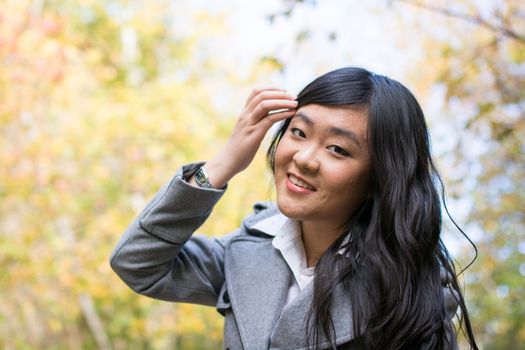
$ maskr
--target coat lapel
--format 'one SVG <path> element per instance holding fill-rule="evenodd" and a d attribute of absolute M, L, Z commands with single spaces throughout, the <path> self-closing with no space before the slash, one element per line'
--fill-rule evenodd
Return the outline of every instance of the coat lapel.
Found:
<path fill-rule="evenodd" d="M 278 251 L 273 247 L 271 239 L 247 235 L 243 235 L 232 239 L 225 254 L 225 271 L 231 305 L 235 316 L 241 338 L 245 349 L 268 349 L 270 337 L 283 306 L 292 276 L 291 272 Z"/>
<path fill-rule="evenodd" d="M 295 299 L 294 299 L 283 309 L 280 317 L 271 336 L 270 345 L 271 349 L 301 349 L 306 348 L 306 322 L 308 315 L 309 309 L 313 299 L 313 282 L 305 287 Z M 350 342 L 354 337 L 352 318 L 352 307 L 348 296 L 340 283 L 335 290 L 331 312 L 336 332 L 336 345 L 338 346 Z M 320 348 L 330 348 L 330 344 L 325 336 L 320 339 Z"/>

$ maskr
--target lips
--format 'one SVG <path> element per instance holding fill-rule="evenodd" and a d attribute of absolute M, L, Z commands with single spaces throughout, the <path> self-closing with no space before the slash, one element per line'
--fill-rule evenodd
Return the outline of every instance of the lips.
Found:
<path fill-rule="evenodd" d="M 300 178 L 295 175 L 289 173 L 288 176 L 289 181 L 296 186 L 310 191 L 316 191 L 316 188 L 310 184 L 305 181 L 304 179 Z"/>

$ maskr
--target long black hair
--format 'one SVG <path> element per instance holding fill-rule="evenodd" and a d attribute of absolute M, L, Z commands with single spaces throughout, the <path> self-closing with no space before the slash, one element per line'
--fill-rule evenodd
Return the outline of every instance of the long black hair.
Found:
<path fill-rule="evenodd" d="M 362 341 L 367 349 L 442 349 L 455 346 L 456 332 L 446 306 L 444 294 L 452 295 L 459 306 L 461 316 L 459 325 L 466 335 L 471 348 L 477 349 L 470 320 L 457 279 L 454 264 L 441 240 L 442 221 L 440 197 L 444 202 L 443 185 L 431 157 L 429 137 L 423 113 L 417 101 L 410 91 L 400 83 L 384 76 L 374 74 L 362 68 L 348 67 L 330 72 L 316 79 L 305 87 L 298 95 L 298 108 L 313 103 L 323 105 L 353 105 L 367 110 L 369 147 L 372 160 L 372 183 L 370 193 L 348 223 L 348 233 L 340 237 L 318 260 L 314 280 L 314 295 L 306 326 L 308 343 L 318 349 L 321 335 L 326 336 L 335 349 L 335 332 L 330 311 L 333 292 L 338 284 L 345 286 L 351 300 L 354 332 Z M 267 159 L 273 172 L 276 148 L 292 118 L 284 122 L 275 135 L 267 152 Z M 337 254 L 343 247 L 345 254 Z"/>

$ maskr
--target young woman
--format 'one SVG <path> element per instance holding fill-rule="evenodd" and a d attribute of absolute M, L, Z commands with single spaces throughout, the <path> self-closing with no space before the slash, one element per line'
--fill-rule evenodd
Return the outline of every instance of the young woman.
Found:
<path fill-rule="evenodd" d="M 183 166 L 169 183 L 161 189 L 123 236 L 112 255 L 111 265 L 120 277 L 136 292 L 158 299 L 215 306 L 225 317 L 223 348 L 232 349 L 452 349 L 457 347 L 452 318 L 459 307 L 471 348 L 477 349 L 468 315 L 451 260 L 441 240 L 441 204 L 437 189 L 441 182 L 431 159 L 428 134 L 423 114 L 413 95 L 399 82 L 359 68 L 344 68 L 324 74 L 304 88 L 296 98 L 277 88 L 254 90 L 249 96 L 226 147 L 207 162 Z M 219 238 L 192 235 L 206 219 L 226 189 L 229 180 L 249 165 L 269 128 L 278 121 L 284 121 L 274 137 L 267 155 L 275 180 L 277 203 L 259 203 L 237 231 Z"/>

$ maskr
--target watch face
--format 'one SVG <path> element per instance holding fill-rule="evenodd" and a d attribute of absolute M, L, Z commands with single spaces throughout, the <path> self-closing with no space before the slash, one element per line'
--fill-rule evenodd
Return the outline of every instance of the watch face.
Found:
<path fill-rule="evenodd" d="M 202 184 L 203 180 L 203 175 L 201 169 L 200 170 L 199 168 L 195 174 L 195 179 L 197 183 Z"/>
<path fill-rule="evenodd" d="M 195 174 L 195 180 L 199 186 L 206 188 L 210 188 L 212 187 L 208 180 L 208 179 L 202 167 L 200 168 L 199 168 Z"/>

